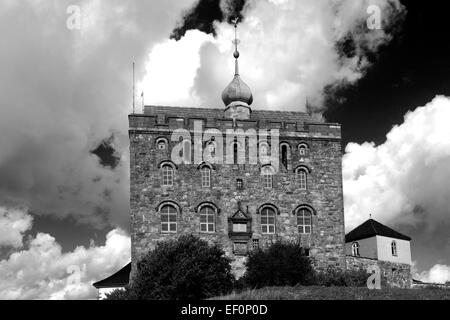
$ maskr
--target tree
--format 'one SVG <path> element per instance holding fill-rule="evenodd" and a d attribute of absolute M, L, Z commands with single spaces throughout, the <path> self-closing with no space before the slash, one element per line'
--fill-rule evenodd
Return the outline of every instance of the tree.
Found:
<path fill-rule="evenodd" d="M 191 235 L 184 235 L 175 240 L 171 240 L 160 242 L 153 251 L 148 252 L 138 263 L 136 275 L 130 289 L 134 297 L 138 299 L 202 299 L 227 293 L 232 289 L 234 279 L 231 272 L 230 259 L 225 256 L 223 250 L 217 245 L 210 245 L 205 241 Z"/>
<path fill-rule="evenodd" d="M 308 258 L 304 254 L 304 250 L 296 243 L 277 241 L 269 247 L 263 250 L 258 250 L 251 252 L 245 265 L 247 269 L 244 277 L 244 281 L 247 286 L 254 288 L 259 288 L 267 286 L 282 286 L 286 285 L 293 286 L 298 284 L 305 285 L 311 284 L 314 280 L 314 271 Z"/>

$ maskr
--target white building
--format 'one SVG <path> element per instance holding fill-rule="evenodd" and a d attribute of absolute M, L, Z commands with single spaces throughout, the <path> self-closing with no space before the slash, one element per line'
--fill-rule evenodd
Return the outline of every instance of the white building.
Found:
<path fill-rule="evenodd" d="M 378 260 L 396 263 L 407 264 L 412 265 L 410 244 L 411 238 L 396 231 L 372 219 L 369 219 L 346 235 L 345 239 L 346 243 L 346 255 L 351 256 Z"/>

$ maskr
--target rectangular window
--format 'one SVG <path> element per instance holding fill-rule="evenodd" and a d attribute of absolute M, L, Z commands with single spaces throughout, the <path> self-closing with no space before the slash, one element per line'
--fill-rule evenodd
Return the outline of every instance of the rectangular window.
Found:
<path fill-rule="evenodd" d="M 233 232 L 247 232 L 247 224 L 245 223 L 234 223 L 233 226 Z"/>
<path fill-rule="evenodd" d="M 266 173 L 263 175 L 264 181 L 264 186 L 267 188 L 272 188 L 273 183 L 273 179 L 272 174 L 268 173 Z"/>
<path fill-rule="evenodd" d="M 176 233 L 177 231 L 177 216 L 176 212 L 174 213 L 166 213 L 162 212 L 161 215 L 161 230 L 162 232 L 171 233 Z"/>
<path fill-rule="evenodd" d="M 274 234 L 275 232 L 275 214 L 272 210 L 268 209 L 263 209 L 261 215 L 261 232 L 265 234 Z"/>
<path fill-rule="evenodd" d="M 307 180 L 306 174 L 302 169 L 299 173 L 299 179 L 300 189 L 306 190 L 307 182 L 306 178 Z"/>
<path fill-rule="evenodd" d="M 258 249 L 259 247 L 259 239 L 253 239 L 253 249 Z"/>
<path fill-rule="evenodd" d="M 301 209 L 297 214 L 297 218 L 298 232 L 302 234 L 309 234 L 311 233 L 312 223 L 312 217 L 310 212 L 304 209 Z"/>
<path fill-rule="evenodd" d="M 210 186 L 210 169 L 205 167 L 201 170 L 202 183 L 202 187 L 209 188 Z"/>
<path fill-rule="evenodd" d="M 162 169 L 163 177 L 163 186 L 173 186 L 173 169 L 169 165 L 165 165 Z"/>
<path fill-rule="evenodd" d="M 392 241 L 391 246 L 392 255 L 395 256 L 397 256 L 397 246 L 395 241 Z"/>
<path fill-rule="evenodd" d="M 200 231 L 203 232 L 215 232 L 215 213 L 213 209 L 209 207 L 203 207 L 200 211 Z"/>
<path fill-rule="evenodd" d="M 308 234 L 312 233 L 311 232 L 311 226 L 309 225 L 299 225 L 298 228 L 299 233 Z"/>

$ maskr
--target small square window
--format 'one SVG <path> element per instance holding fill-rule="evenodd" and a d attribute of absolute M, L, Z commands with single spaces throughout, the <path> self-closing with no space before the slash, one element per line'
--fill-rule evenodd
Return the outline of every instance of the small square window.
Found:
<path fill-rule="evenodd" d="M 259 247 L 259 239 L 253 239 L 253 249 L 258 249 Z"/>
<path fill-rule="evenodd" d="M 241 179 L 237 179 L 236 184 L 236 186 L 238 190 L 242 190 L 243 188 L 243 180 Z"/>

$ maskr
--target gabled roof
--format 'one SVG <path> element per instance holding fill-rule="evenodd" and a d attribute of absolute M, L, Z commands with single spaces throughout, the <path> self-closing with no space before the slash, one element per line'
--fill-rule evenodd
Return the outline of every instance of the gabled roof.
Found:
<path fill-rule="evenodd" d="M 101 288 L 108 288 L 123 287 L 129 283 L 129 277 L 131 270 L 131 262 L 125 266 L 121 269 L 112 275 L 104 279 L 97 282 L 93 283 L 93 286 L 98 289 Z"/>
<path fill-rule="evenodd" d="M 234 213 L 231 218 L 232 219 L 249 219 L 249 218 L 245 212 L 240 209 Z"/>
<path fill-rule="evenodd" d="M 345 236 L 345 243 L 350 242 L 368 238 L 375 236 L 383 236 L 398 239 L 410 241 L 411 238 L 396 231 L 372 219 L 369 219 L 354 229 Z"/>

